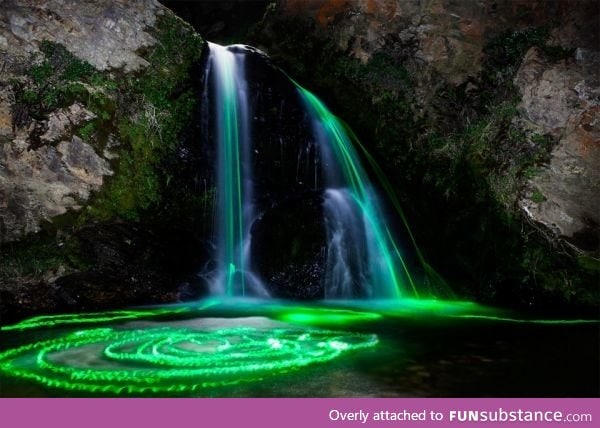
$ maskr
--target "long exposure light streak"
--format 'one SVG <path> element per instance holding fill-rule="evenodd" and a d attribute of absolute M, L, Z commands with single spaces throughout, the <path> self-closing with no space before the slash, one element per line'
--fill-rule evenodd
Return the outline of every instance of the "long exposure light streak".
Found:
<path fill-rule="evenodd" d="M 165 328 L 127 329 L 99 328 L 78 331 L 62 336 L 29 344 L 0 353 L 0 370 L 11 376 L 35 381 L 50 387 L 89 393 L 107 393 L 111 395 L 189 393 L 207 388 L 220 387 L 258 380 L 312 364 L 330 361 L 345 352 L 375 346 L 378 342 L 377 336 L 373 335 L 323 330 L 289 329 L 284 328 L 262 329 L 241 327 L 204 331 L 188 328 L 163 327 Z"/>
<path fill-rule="evenodd" d="M 385 222 L 385 217 L 374 190 L 356 152 L 353 147 L 351 139 L 344 126 L 315 95 L 292 80 L 312 117 L 316 135 L 325 136 L 319 143 L 322 150 L 331 152 L 333 161 L 329 168 L 339 167 L 342 179 L 330 173 L 330 186 L 346 188 L 352 200 L 358 205 L 366 233 L 367 261 L 368 272 L 364 276 L 369 285 L 368 297 L 386 298 L 417 297 L 418 292 L 408 267 L 391 235 Z M 328 261 L 329 264 L 340 264 L 340 260 Z M 343 195 L 344 191 L 336 190 L 337 194 Z M 346 295 L 332 297 L 350 297 Z M 328 158 L 327 152 L 323 158 Z"/>
<path fill-rule="evenodd" d="M 236 59 L 234 53 L 221 46 L 212 43 L 209 45 L 211 54 L 209 59 L 210 65 L 214 70 L 210 75 L 216 81 L 215 90 L 215 111 L 217 115 L 217 133 L 219 165 L 218 173 L 219 177 L 219 207 L 221 215 L 219 235 L 221 240 L 220 245 L 220 262 L 225 267 L 220 270 L 226 278 L 219 278 L 219 282 L 223 282 L 225 286 L 225 295 L 234 295 L 234 282 L 236 278 L 236 272 L 244 272 L 244 262 L 242 242 L 244 238 L 242 169 L 240 135 L 240 126 L 238 118 L 238 89 L 236 79 Z M 243 294 L 244 286 L 244 275 L 239 275 L 240 286 Z"/>

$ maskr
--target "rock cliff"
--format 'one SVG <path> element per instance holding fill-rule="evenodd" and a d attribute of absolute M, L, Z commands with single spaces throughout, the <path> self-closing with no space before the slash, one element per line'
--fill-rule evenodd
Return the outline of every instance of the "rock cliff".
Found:
<path fill-rule="evenodd" d="M 443 274 L 454 280 L 457 289 L 470 282 L 467 293 L 498 302 L 532 304 L 565 300 L 573 302 L 598 302 L 600 214 L 598 112 L 599 4 L 593 1 L 511 1 L 283 0 L 272 6 L 253 33 L 254 42 L 296 77 L 326 96 L 331 106 L 358 131 L 391 178 L 405 205 L 419 241 Z"/>
<path fill-rule="evenodd" d="M 186 275 L 193 275 L 199 263 L 193 254 L 177 253 L 198 236 L 178 228 L 180 218 L 194 216 L 189 229 L 201 230 L 202 207 L 207 207 L 208 188 L 198 190 L 200 147 L 191 147 L 185 142 L 194 138 L 190 120 L 197 112 L 198 72 L 204 42 L 192 28 L 155 0 L 43 1 L 3 0 L 0 20 L 0 317 L 22 316 L 37 310 L 112 306 L 177 298 L 177 287 Z M 171 262 L 155 263 L 166 247 L 169 254 L 181 254 L 182 272 L 169 267 Z M 106 251 L 91 252 L 88 245 L 95 238 L 104 243 L 103 235 L 113 237 Z M 144 257 L 129 256 L 128 249 L 138 242 L 147 242 L 138 251 Z M 114 299 L 101 297 L 108 292 Z M 106 263 L 108 258 L 122 261 Z M 91 291 L 84 293 L 86 283 Z"/>

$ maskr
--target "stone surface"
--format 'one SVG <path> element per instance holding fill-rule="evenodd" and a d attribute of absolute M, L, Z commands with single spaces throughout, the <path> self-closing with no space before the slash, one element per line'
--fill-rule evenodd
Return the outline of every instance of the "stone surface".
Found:
<path fill-rule="evenodd" d="M 67 109 L 61 109 L 49 114 L 46 126 L 47 128 L 46 132 L 39 137 L 45 143 L 54 143 L 64 138 L 68 137 L 72 134 L 73 128 L 90 121 L 97 117 L 95 114 L 86 109 L 80 103 L 75 103 Z"/>
<path fill-rule="evenodd" d="M 581 251 L 600 253 L 600 80 L 593 56 L 581 57 L 577 61 L 573 59 L 552 64 L 544 59 L 535 47 L 527 53 L 514 81 L 523 95 L 520 107 L 522 114 L 539 134 L 552 134 L 559 141 L 552 151 L 550 162 L 527 182 L 527 189 L 518 203 L 530 219 L 547 227 L 553 236 L 563 238 Z"/>
<path fill-rule="evenodd" d="M 131 72 L 149 64 L 138 55 L 136 51 L 153 45 L 154 39 L 144 30 L 153 25 L 162 6 L 155 0 L 120 1 L 104 0 L 97 1 L 51 0 L 42 2 L 27 0 L 7 0 L 2 2 L 0 13 L 0 48 L 15 56 L 37 51 L 40 41 L 51 40 L 64 45 L 75 55 L 102 70 L 118 68 Z"/>
<path fill-rule="evenodd" d="M 69 140 L 61 141 L 57 147 L 43 146 L 35 150 L 31 150 L 28 143 L 18 138 L 8 143 L 0 144 L 0 224 L 4 240 L 13 240 L 25 234 L 38 231 L 40 227 L 40 222 L 64 213 L 69 209 L 79 209 L 80 201 L 88 198 L 91 191 L 99 189 L 103 182 L 104 176 L 112 174 L 108 162 L 96 154 L 93 148 L 76 136 Z"/>
<path fill-rule="evenodd" d="M 592 32 L 585 34 L 577 30 L 583 26 L 589 26 L 597 16 L 592 2 L 585 3 L 576 8 L 570 7 L 564 2 L 549 3 L 544 1 L 504 0 L 489 2 L 474 0 L 459 1 L 439 0 L 335 0 L 331 1 L 309 0 L 283 0 L 278 12 L 291 16 L 295 15 L 312 18 L 332 39 L 339 49 L 364 62 L 368 61 L 374 53 L 383 48 L 392 48 L 414 68 L 419 67 L 420 79 L 424 82 L 439 83 L 439 77 L 446 81 L 457 85 L 476 75 L 481 67 L 485 42 L 491 37 L 507 29 L 524 28 L 546 24 L 548 15 L 552 15 L 565 24 L 553 34 L 557 44 L 594 49 L 598 44 L 599 35 Z"/>
<path fill-rule="evenodd" d="M 113 174 L 108 161 L 118 156 L 112 150 L 120 143 L 112 136 L 104 147 L 94 148 L 75 135 L 82 126 L 95 119 L 96 115 L 77 102 L 67 107 L 31 115 L 15 99 L 16 87 L 31 88 L 31 78 L 26 71 L 41 60 L 39 49 L 42 40 L 61 44 L 75 56 L 90 63 L 98 70 L 129 72 L 139 70 L 149 64 L 138 54 L 156 42 L 149 33 L 160 14 L 166 13 L 164 7 L 154 0 L 46 1 L 8 0 L 1 3 L 0 15 L 0 242 L 13 241 L 29 233 L 38 231 L 42 222 L 73 209 L 79 209 L 92 192 L 100 189 L 106 176 Z M 103 90 L 87 86 L 88 91 Z"/>
<path fill-rule="evenodd" d="M 195 274 L 209 257 L 198 237 L 203 216 L 190 217 L 185 210 L 197 214 L 195 193 L 190 190 L 198 178 L 198 139 L 176 127 L 186 128 L 197 106 L 187 98 L 200 87 L 197 71 L 204 41 L 190 27 L 154 0 L 48 0 L 0 0 L 0 323 L 41 313 L 101 309 L 197 298 L 204 289 Z M 177 111 L 177 119 L 158 123 L 177 129 L 159 142 L 144 121 L 150 111 L 163 118 Z M 164 205 L 148 207 L 160 197 Z M 173 224 L 184 224 L 184 230 L 174 230 Z M 163 172 L 171 182 L 163 187 Z M 139 170 L 145 175 L 136 183 Z M 193 142 L 193 150 L 187 146 L 187 139 Z"/>
<path fill-rule="evenodd" d="M 278 298 L 297 299 L 321 299 L 325 296 L 323 280 L 326 250 L 327 246 L 321 192 L 315 191 L 294 194 L 283 200 L 272 201 L 270 206 L 266 208 L 252 226 L 252 253 L 255 258 L 254 262 L 257 273 L 263 278 L 271 296 Z"/>

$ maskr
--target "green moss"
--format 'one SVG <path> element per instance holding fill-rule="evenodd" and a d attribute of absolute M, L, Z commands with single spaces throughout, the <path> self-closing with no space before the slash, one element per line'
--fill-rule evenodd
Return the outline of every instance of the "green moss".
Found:
<path fill-rule="evenodd" d="M 541 203 L 545 201 L 546 199 L 544 195 L 537 189 L 535 189 L 532 193 L 530 198 L 533 202 L 537 203 Z"/>
<path fill-rule="evenodd" d="M 160 205 L 169 176 L 164 167 L 164 163 L 175 154 L 177 148 L 183 140 L 182 133 L 192 120 L 197 102 L 197 97 L 191 78 L 191 69 L 201 56 L 203 40 L 186 24 L 174 16 L 168 14 L 159 18 L 155 35 L 157 42 L 144 56 L 151 65 L 140 74 L 126 77 L 119 84 L 120 93 L 125 94 L 124 105 L 128 106 L 126 112 L 120 112 L 121 119 L 117 125 L 119 138 L 123 145 L 120 151 L 121 158 L 114 178 L 105 186 L 88 211 L 88 215 L 102 219 L 117 217 L 137 221 L 143 213 Z"/>
<path fill-rule="evenodd" d="M 532 47 L 537 47 L 544 56 L 551 61 L 558 61 L 572 56 L 574 52 L 572 49 L 566 49 L 559 46 L 552 46 L 547 44 L 551 29 L 550 25 L 542 27 L 533 27 L 518 31 L 507 31 L 492 39 L 487 43 L 484 49 L 486 56 L 482 78 L 484 82 L 499 85 L 505 84 L 507 80 L 510 80 L 518 68 L 525 53 Z"/>
<path fill-rule="evenodd" d="M 597 274 L 600 273 L 600 260 L 597 260 L 599 259 L 588 256 L 579 256 L 577 259 L 579 265 L 586 270 Z"/>
<path fill-rule="evenodd" d="M 84 142 L 89 143 L 90 143 L 91 140 L 93 135 L 96 131 L 97 130 L 97 126 L 96 122 L 93 121 L 86 124 L 77 131 L 78 135 L 81 137 Z"/>
<path fill-rule="evenodd" d="M 333 73 L 337 76 L 359 84 L 381 89 L 386 88 L 389 90 L 397 90 L 403 87 L 411 85 L 411 78 L 409 73 L 404 66 L 385 52 L 375 52 L 367 63 L 363 63 L 356 59 L 344 56 L 337 59 L 333 66 Z"/>
<path fill-rule="evenodd" d="M 110 80 L 88 63 L 77 58 L 68 51 L 63 45 L 48 41 L 43 41 L 40 45 L 40 58 L 31 60 L 35 63 L 25 72 L 31 80 L 31 85 L 14 85 L 17 103 L 26 106 L 29 112 L 33 117 L 42 118 L 49 112 L 58 108 L 67 106 L 77 100 L 84 100 L 88 95 L 88 90 L 85 85 L 103 86 L 107 88 L 111 87 Z"/>
<path fill-rule="evenodd" d="M 109 177 L 104 177 L 105 184 L 98 193 L 94 194 L 84 210 L 54 220 L 52 230 L 29 237 L 18 244 L 2 246 L 0 276 L 38 276 L 49 270 L 63 266 L 74 269 L 85 268 L 85 262 L 78 259 L 81 254 L 75 240 L 56 241 L 57 230 L 68 237 L 73 228 L 93 221 L 122 219 L 149 221 L 169 209 L 167 202 L 195 208 L 202 205 L 208 213 L 212 211 L 212 205 L 207 207 L 202 195 L 190 195 L 184 187 L 172 182 L 171 168 L 175 168 L 177 148 L 182 144 L 184 131 L 193 121 L 197 105 L 197 90 L 192 69 L 199 60 L 202 50 L 202 39 L 186 24 L 169 13 L 159 18 L 154 35 L 158 43 L 141 53 L 150 65 L 136 74 L 117 75 L 97 71 L 89 64 L 74 57 L 61 45 L 45 41 L 40 45 L 41 53 L 35 65 L 27 71 L 29 81 L 13 81 L 18 103 L 34 118 L 45 119 L 51 111 L 78 101 L 97 116 L 73 132 L 101 152 L 110 134 L 121 144 L 116 148 L 111 148 L 119 157 L 111 162 L 115 173 Z M 180 198 L 175 202 L 165 196 L 172 186 L 176 187 Z"/>

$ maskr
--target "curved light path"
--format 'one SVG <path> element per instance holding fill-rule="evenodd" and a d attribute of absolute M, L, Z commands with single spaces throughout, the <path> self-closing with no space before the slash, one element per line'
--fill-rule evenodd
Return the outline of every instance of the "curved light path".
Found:
<path fill-rule="evenodd" d="M 310 365 L 330 361 L 345 352 L 374 346 L 379 342 L 376 335 L 329 331 L 286 328 L 265 329 L 236 327 L 205 331 L 188 328 L 164 327 L 139 329 L 93 328 L 26 345 L 0 353 L 0 370 L 14 377 L 36 381 L 49 387 L 88 393 L 129 394 L 167 394 L 188 393 L 205 389 L 253 381 Z"/>

